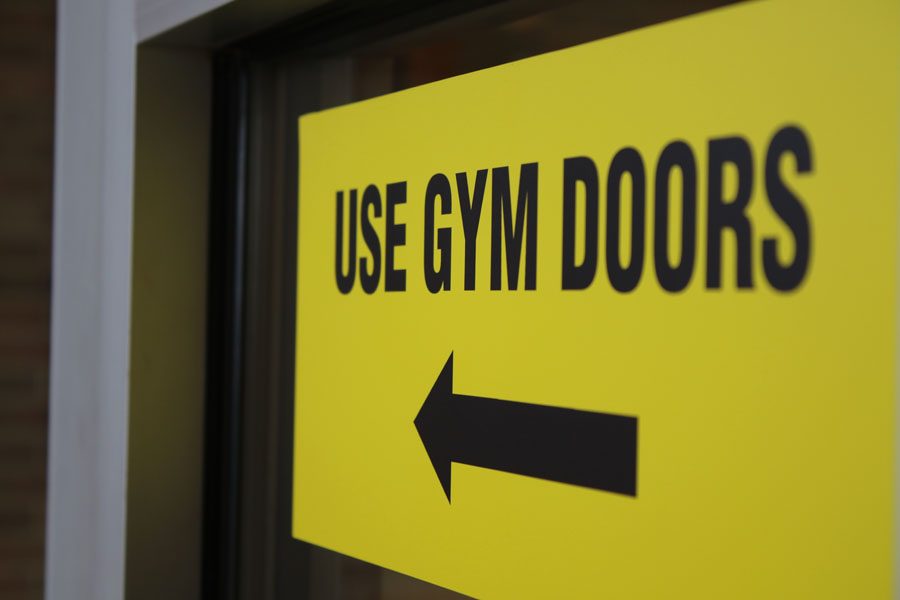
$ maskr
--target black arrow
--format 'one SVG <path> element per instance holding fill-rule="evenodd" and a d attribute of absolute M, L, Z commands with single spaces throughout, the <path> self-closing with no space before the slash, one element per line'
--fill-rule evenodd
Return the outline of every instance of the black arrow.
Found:
<path fill-rule="evenodd" d="M 515 402 L 453 393 L 453 357 L 452 352 L 415 419 L 414 423 L 448 500 L 451 496 L 451 463 L 455 462 L 627 495 L 636 496 L 637 447 L 638 419 L 633 417 Z"/>

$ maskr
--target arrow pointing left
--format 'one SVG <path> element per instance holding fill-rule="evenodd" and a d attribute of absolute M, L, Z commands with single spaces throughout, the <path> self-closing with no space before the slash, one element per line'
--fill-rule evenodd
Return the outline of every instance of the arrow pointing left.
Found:
<path fill-rule="evenodd" d="M 451 354 L 416 417 L 414 423 L 448 500 L 451 496 L 451 466 L 454 462 L 633 496 L 637 496 L 637 441 L 638 421 L 636 417 L 516 402 L 453 393 L 453 358 Z"/>

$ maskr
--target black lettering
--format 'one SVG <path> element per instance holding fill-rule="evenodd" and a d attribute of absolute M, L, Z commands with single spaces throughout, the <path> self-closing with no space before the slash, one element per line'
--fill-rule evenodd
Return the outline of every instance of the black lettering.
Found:
<path fill-rule="evenodd" d="M 351 291 L 355 279 L 356 259 L 356 230 L 357 190 L 350 191 L 349 210 L 348 240 L 347 244 L 348 250 L 347 273 L 343 273 L 343 233 L 344 195 L 342 191 L 337 192 L 336 199 L 336 236 L 335 271 L 338 290 L 345 295 Z"/>
<path fill-rule="evenodd" d="M 381 251 L 378 237 L 370 219 L 369 210 L 370 206 L 374 212 L 374 218 L 380 218 L 382 210 L 379 189 L 375 185 L 370 185 L 363 191 L 361 210 L 361 228 L 362 236 L 372 256 L 372 267 L 371 271 L 367 269 L 368 261 L 366 257 L 360 257 L 360 280 L 362 288 L 366 293 L 371 294 L 376 291 L 380 279 Z"/>
<path fill-rule="evenodd" d="M 445 175 L 438 173 L 431 178 L 426 188 L 425 207 L 424 273 L 427 288 L 432 293 L 451 289 L 451 230 L 447 227 L 440 228 L 437 232 L 437 247 L 440 251 L 440 269 L 434 270 L 434 254 L 435 250 L 434 235 L 434 204 L 437 197 L 441 198 L 441 214 L 450 214 L 452 210 L 452 194 L 449 180 Z"/>
<path fill-rule="evenodd" d="M 536 285 L 537 201 L 538 167 L 536 162 L 521 165 L 515 220 L 514 226 L 511 203 L 511 194 L 508 167 L 494 168 L 492 172 L 492 223 L 491 290 L 501 290 L 501 237 L 505 238 L 505 246 L 508 289 L 513 290 L 517 289 L 523 238 L 527 238 L 525 242 L 525 289 L 534 290 Z"/>
<path fill-rule="evenodd" d="M 806 211 L 800 200 L 781 178 L 780 169 L 781 157 L 788 153 L 794 154 L 796 164 L 796 172 L 802 174 L 812 172 L 812 157 L 808 139 L 802 130 L 794 126 L 781 128 L 773 137 L 767 151 L 765 169 L 765 184 L 769 203 L 774 211 L 791 231 L 795 241 L 795 251 L 793 260 L 785 266 L 778 261 L 777 244 L 776 238 L 764 238 L 763 243 L 763 263 L 765 275 L 773 288 L 782 291 L 789 291 L 797 287 L 804 280 L 809 264 L 811 245 L 811 235 L 809 219 Z"/>
<path fill-rule="evenodd" d="M 752 288 L 752 229 L 751 224 L 745 212 L 751 198 L 753 182 L 753 163 L 751 147 L 743 137 L 727 137 L 710 140 L 709 145 L 707 251 L 707 273 L 706 282 L 708 288 L 721 288 L 721 250 L 723 229 L 731 229 L 735 232 L 737 251 L 737 288 Z M 734 198 L 726 203 L 724 198 L 723 181 L 724 166 L 730 162 L 737 168 L 737 190 Z"/>
<path fill-rule="evenodd" d="M 404 269 L 395 269 L 395 248 L 406 244 L 406 229 L 405 224 L 395 224 L 395 209 L 397 205 L 406 203 L 407 189 L 406 182 L 399 182 L 386 185 L 385 262 L 385 291 L 404 291 L 406 287 L 406 273 Z"/>
<path fill-rule="evenodd" d="M 564 159 L 563 207 L 562 289 L 585 289 L 591 284 L 596 272 L 598 252 L 599 204 L 599 184 L 596 166 L 589 157 L 574 157 Z M 576 216 L 577 186 L 578 182 L 582 183 L 585 189 L 584 260 L 579 266 L 575 261 Z"/>
<path fill-rule="evenodd" d="M 460 172 L 456 176 L 465 244 L 465 290 L 475 290 L 476 260 L 476 243 L 482 208 L 487 176 L 487 169 L 477 171 L 474 191 L 470 199 L 466 172 Z"/>
<path fill-rule="evenodd" d="M 682 141 L 674 141 L 666 146 L 661 153 L 657 166 L 655 176 L 654 247 L 654 260 L 657 277 L 662 288 L 671 292 L 682 291 L 688 284 L 692 275 L 695 261 L 696 245 L 696 206 L 697 202 L 696 165 L 694 155 L 689 145 Z M 668 254 L 669 234 L 669 188 L 671 173 L 676 166 L 680 171 L 682 182 L 682 227 L 680 261 L 674 265 L 670 262 Z"/>
<path fill-rule="evenodd" d="M 606 261 L 609 280 L 614 289 L 620 292 L 628 292 L 633 290 L 640 280 L 643 267 L 645 239 L 645 206 L 646 190 L 644 165 L 640 155 L 634 148 L 623 148 L 614 156 L 609 169 L 607 188 L 607 216 Z M 622 177 L 625 173 L 629 174 L 632 182 L 630 264 L 626 267 L 622 265 L 619 253 L 620 237 L 619 225 L 620 221 L 620 191 Z"/>

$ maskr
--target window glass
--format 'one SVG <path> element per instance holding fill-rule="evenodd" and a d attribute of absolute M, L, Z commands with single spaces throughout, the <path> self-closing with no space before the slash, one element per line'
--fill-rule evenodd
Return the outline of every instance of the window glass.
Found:
<path fill-rule="evenodd" d="M 586 42 L 728 4 L 722 0 L 548 1 L 523 0 L 507 2 L 412 3 L 404 8 L 395 2 L 365 3 L 363 8 L 325 6 L 280 31 L 258 36 L 226 50 L 244 61 L 248 78 L 246 147 L 247 199 L 242 400 L 239 451 L 241 458 L 237 498 L 230 499 L 237 508 L 237 598 L 429 600 L 461 597 L 453 592 L 290 538 L 293 393 L 293 344 L 297 190 L 297 119 L 302 114 L 368 98 Z M 602 64 L 593 76 L 602 77 Z"/>

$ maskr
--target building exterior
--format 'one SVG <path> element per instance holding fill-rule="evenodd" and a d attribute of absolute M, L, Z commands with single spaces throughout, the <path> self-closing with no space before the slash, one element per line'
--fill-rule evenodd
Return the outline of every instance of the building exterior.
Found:
<path fill-rule="evenodd" d="M 45 598 L 416 598 L 628 595 L 824 597 L 896 595 L 895 482 L 896 263 L 898 10 L 888 1 L 812 10 L 808 2 L 565 2 L 463 0 L 446 2 L 84 0 L 58 3 L 57 14 Z M 681 262 L 672 265 L 665 209 L 680 188 Z M 491 225 L 467 251 L 479 179 Z M 351 241 L 356 233 L 359 214 L 360 262 L 343 260 L 345 216 Z M 41 328 L 42 277 L 22 321 Z M 397 431 L 380 412 L 363 412 L 376 403 L 403 417 Z M 871 214 L 840 203 L 851 195 L 870 199 Z M 43 414 L 31 405 L 22 409 L 22 422 Z M 592 544 L 607 535 L 619 550 Z M 858 411 L 842 398 L 858 392 Z"/>

